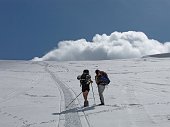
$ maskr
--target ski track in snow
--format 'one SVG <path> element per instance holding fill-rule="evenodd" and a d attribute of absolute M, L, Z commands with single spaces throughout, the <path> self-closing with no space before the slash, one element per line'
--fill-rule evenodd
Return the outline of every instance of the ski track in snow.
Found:
<path fill-rule="evenodd" d="M 84 125 L 82 126 L 88 127 L 92 127 L 92 126 L 89 121 L 88 115 L 85 113 L 86 109 L 87 108 L 83 109 L 83 106 L 80 106 L 81 104 L 80 100 L 77 96 L 78 96 L 76 92 L 70 87 L 66 84 L 65 84 L 58 79 L 60 78 L 56 78 L 56 76 L 51 72 L 49 72 L 52 76 L 55 81 L 59 83 L 58 84 L 62 85 L 60 86 L 62 91 L 64 90 L 67 96 L 68 92 L 72 92 L 75 96 L 76 97 L 77 97 L 74 101 L 72 100 L 75 99 L 76 98 L 74 98 L 72 97 L 65 106 L 66 106 L 66 109 L 63 110 L 65 110 L 64 112 L 75 112 L 79 113 L 77 112 L 81 113 L 79 115 L 79 117 L 83 117 L 85 123 L 83 123 Z M 48 65 L 54 69 L 61 70 L 58 72 L 69 72 L 69 69 L 66 67 L 62 65 L 52 66 L 54 65 Z M 90 107 L 86 107 L 89 108 L 93 108 L 94 106 L 94 105 Z M 76 103 L 74 102 L 77 100 L 78 104 L 74 104 Z M 67 98 L 66 96 L 65 99 L 65 103 L 67 99 Z M 76 72 L 78 70 L 74 69 L 76 70 L 72 69 Z M 71 101 L 73 101 L 73 102 L 70 104 Z M 71 97 L 69 94 L 69 98 Z M 69 119 L 68 124 L 70 121 Z M 70 116 L 67 117 L 70 118 Z M 49 71 L 48 69 L 47 71 Z M 77 106 L 78 105 L 78 108 Z"/>
<path fill-rule="evenodd" d="M 65 114 L 65 127 L 82 127 L 80 119 L 75 106 L 75 102 L 74 102 L 66 109 Z M 46 64 L 45 67 L 45 71 L 49 73 L 50 74 L 52 78 L 55 82 L 58 88 L 59 86 L 62 91 L 64 95 L 65 107 L 74 99 L 71 92 L 68 88 L 69 87 L 64 86 L 66 85 L 60 81 L 59 78 L 56 77 L 55 74 L 48 69 L 48 64 Z M 59 126 L 60 126 L 61 117 L 59 123 L 58 127 Z M 62 103 L 61 101 L 60 103 Z"/>

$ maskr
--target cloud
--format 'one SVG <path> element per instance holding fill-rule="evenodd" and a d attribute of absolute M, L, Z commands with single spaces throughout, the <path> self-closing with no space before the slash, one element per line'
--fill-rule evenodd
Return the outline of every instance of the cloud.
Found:
<path fill-rule="evenodd" d="M 170 42 L 162 43 L 158 42 L 157 40 L 149 39 L 148 38 L 143 32 L 129 31 L 127 32 L 114 32 L 109 35 L 104 34 L 102 35 L 96 34 L 93 38 L 92 42 L 89 42 L 84 39 L 81 39 L 73 41 L 72 40 L 68 41 L 63 41 L 59 42 L 57 48 L 47 53 L 47 54 L 40 58 L 36 57 L 32 60 L 37 61 L 64 61 L 91 60 L 105 60 L 116 59 L 135 58 L 142 57 L 142 56 L 155 54 L 164 53 L 170 52 Z"/>

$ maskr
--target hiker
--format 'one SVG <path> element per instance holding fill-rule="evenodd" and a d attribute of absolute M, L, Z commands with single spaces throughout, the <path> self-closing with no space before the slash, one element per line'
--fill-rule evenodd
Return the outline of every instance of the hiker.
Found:
<path fill-rule="evenodd" d="M 82 88 L 83 95 L 84 99 L 84 107 L 90 106 L 89 105 L 89 103 L 87 98 L 88 96 L 88 94 L 90 90 L 90 83 L 93 83 L 92 79 L 91 81 L 91 76 L 89 74 L 89 70 L 85 69 L 87 70 L 84 70 L 82 75 L 78 76 L 77 79 L 80 80 L 80 85 Z"/>
<path fill-rule="evenodd" d="M 109 80 L 107 75 L 106 72 L 98 70 L 96 70 L 95 73 L 96 73 L 95 80 L 98 87 L 98 91 L 101 103 L 101 104 L 98 105 L 104 105 L 105 103 L 104 102 L 104 98 L 103 93 L 105 89 L 105 86 L 109 84 L 110 82 L 110 80 Z M 106 77 L 108 81 L 105 80 Z"/>

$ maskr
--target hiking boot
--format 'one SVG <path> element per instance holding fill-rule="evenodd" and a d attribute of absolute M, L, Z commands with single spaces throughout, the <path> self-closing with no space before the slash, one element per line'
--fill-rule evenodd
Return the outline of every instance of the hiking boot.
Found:
<path fill-rule="evenodd" d="M 98 105 L 100 106 L 105 105 L 103 104 L 105 103 L 101 103 L 101 104 Z"/>
<path fill-rule="evenodd" d="M 85 107 L 89 106 L 89 102 L 87 101 L 84 102 L 84 107 Z"/>

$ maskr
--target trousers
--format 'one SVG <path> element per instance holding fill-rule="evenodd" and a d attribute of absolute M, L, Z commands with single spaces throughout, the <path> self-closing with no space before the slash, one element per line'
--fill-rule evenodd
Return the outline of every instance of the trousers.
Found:
<path fill-rule="evenodd" d="M 104 103 L 104 98 L 103 93 L 105 89 L 105 85 L 100 85 L 99 83 L 98 87 L 98 91 L 101 103 L 105 104 Z"/>

